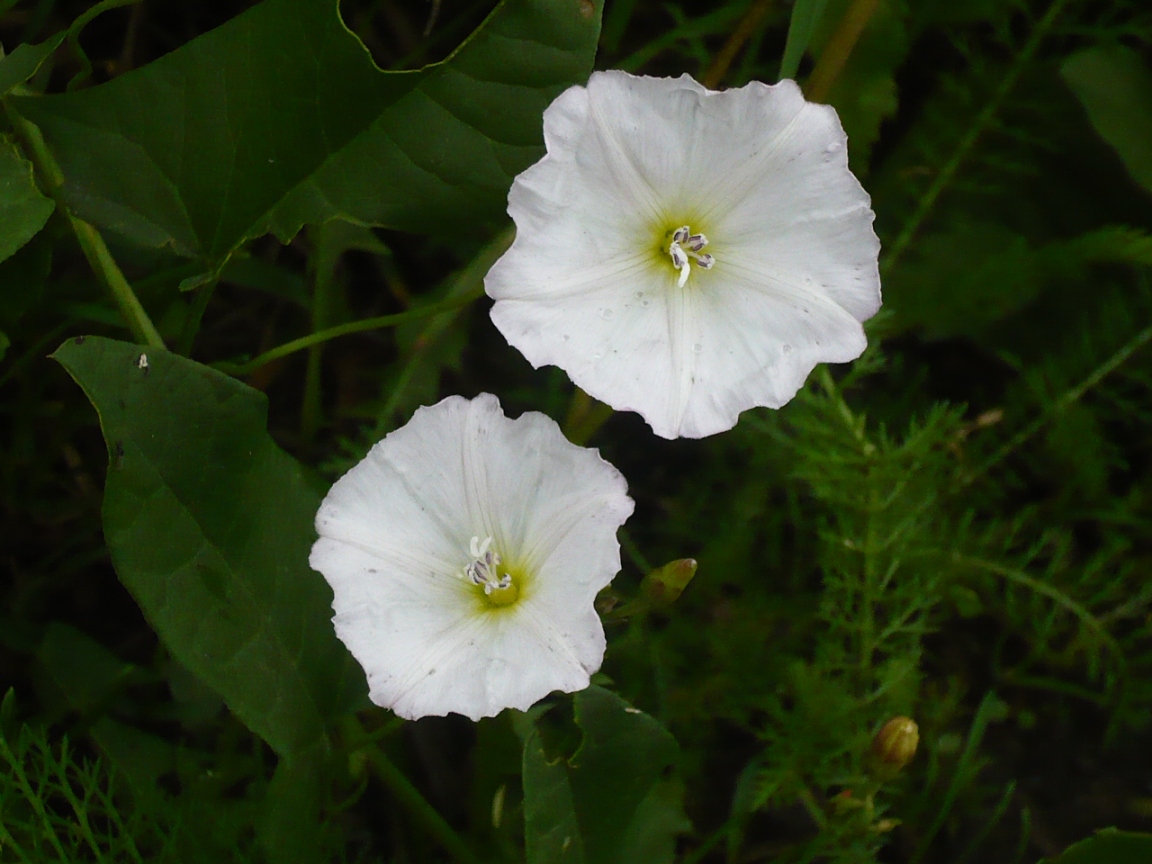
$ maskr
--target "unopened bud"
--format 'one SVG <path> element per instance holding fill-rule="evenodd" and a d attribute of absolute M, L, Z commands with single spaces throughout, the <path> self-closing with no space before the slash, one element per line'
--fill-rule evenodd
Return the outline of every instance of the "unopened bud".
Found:
<path fill-rule="evenodd" d="M 655 606 L 672 604 L 681 594 L 695 575 L 698 565 L 694 559 L 676 559 L 650 572 L 643 580 L 641 586 L 643 592 Z"/>
<path fill-rule="evenodd" d="M 897 716 L 886 722 L 873 739 L 871 753 L 877 767 L 885 773 L 894 774 L 902 769 L 912 760 L 918 747 L 919 737 L 918 725 L 911 718 L 904 716 Z"/>

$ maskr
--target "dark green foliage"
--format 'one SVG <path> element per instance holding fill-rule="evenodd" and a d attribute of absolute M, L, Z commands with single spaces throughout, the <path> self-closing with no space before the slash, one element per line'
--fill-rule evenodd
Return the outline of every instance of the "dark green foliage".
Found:
<path fill-rule="evenodd" d="M 1145 0 L 831 0 L 824 2 L 609 0 L 278 0 L 195 3 L 0 0 L 0 451 L 0 689 L 16 688 L 0 719 L 0 861 L 670 862 L 1107 864 L 1148 860 L 1147 753 L 1152 743 L 1152 150 L 1152 11 Z M 633 416 L 608 418 L 555 370 L 531 370 L 491 327 L 480 302 L 383 330 L 327 340 L 233 378 L 223 374 L 265 351 L 330 327 L 479 296 L 483 275 L 511 240 L 503 209 L 510 180 L 541 153 L 540 115 L 554 96 L 596 66 L 741 84 L 792 73 L 810 86 L 842 59 L 825 92 L 849 132 L 851 165 L 874 200 L 886 309 L 869 326 L 870 350 L 850 368 L 821 368 L 784 410 L 749 412 L 734 431 L 702 441 L 659 441 Z M 487 390 L 510 410 L 544 410 L 622 469 L 638 506 L 622 537 L 626 568 L 601 600 L 609 646 L 598 685 L 511 719 L 401 721 L 367 704 L 362 673 L 332 634 L 329 588 L 307 566 L 314 512 L 326 485 L 423 403 Z M 90 270 L 69 216 L 94 222 L 169 350 L 144 346 Z M 874 736 L 899 716 L 919 724 L 919 751 L 902 766 L 883 765 Z M 700 569 L 675 602 L 651 596 L 655 564 L 693 558 Z M 850 55 L 837 57 L 850 16 L 867 11 Z"/>

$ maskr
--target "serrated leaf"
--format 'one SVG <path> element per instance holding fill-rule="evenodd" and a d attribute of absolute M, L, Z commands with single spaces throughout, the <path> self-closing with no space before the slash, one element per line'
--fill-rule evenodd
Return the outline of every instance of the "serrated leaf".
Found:
<path fill-rule="evenodd" d="M 331 591 L 307 563 L 319 497 L 298 464 L 276 446 L 267 433 L 265 396 L 228 377 L 179 356 L 97 337 L 69 340 L 53 355 L 82 387 L 98 411 L 110 457 L 103 509 L 104 531 L 116 571 L 172 654 L 225 699 L 233 712 L 280 755 L 309 754 L 325 746 L 325 725 L 351 708 L 364 681 L 331 628 Z"/>
<path fill-rule="evenodd" d="M 1043 860 L 1051 864 L 1145 864 L 1152 859 L 1152 834 L 1119 831 L 1113 828 L 1100 831 L 1094 836 L 1073 845 L 1057 858 Z"/>
<path fill-rule="evenodd" d="M 1077 53 L 1067 59 L 1061 67 L 1061 75 L 1084 107 L 1095 130 L 1116 152 L 1134 180 L 1152 193 L 1152 73 L 1136 52 L 1122 46 L 1091 48 Z"/>
<path fill-rule="evenodd" d="M 541 113 L 563 88 L 586 77 L 591 68 L 599 26 L 600 4 L 581 0 L 504 0 L 470 39 L 445 62 L 408 72 L 381 72 L 339 17 L 335 0 L 267 0 L 225 24 L 150 64 L 91 90 L 15 101 L 21 113 L 40 126 L 66 177 L 62 195 L 81 217 L 147 245 L 171 245 L 180 253 L 217 261 L 249 237 L 272 228 L 284 239 L 304 225 L 334 218 L 411 230 L 446 231 L 467 225 L 474 232 L 501 218 L 510 181 L 542 153 Z"/>
<path fill-rule="evenodd" d="M 53 201 L 41 194 L 35 183 L 32 164 L 23 157 L 13 142 L 0 136 L 0 261 L 7 259 L 34 237 L 44 226 L 55 207 Z"/>
<path fill-rule="evenodd" d="M 678 755 L 678 744 L 661 724 L 607 690 L 594 686 L 575 694 L 575 719 L 584 736 L 580 747 L 569 760 L 548 761 L 539 732 L 534 729 L 525 738 L 523 756 L 525 835 L 528 864 L 632 864 L 639 861 L 654 864 L 673 861 L 676 835 L 691 828 L 682 810 L 682 791 L 672 774 Z"/>

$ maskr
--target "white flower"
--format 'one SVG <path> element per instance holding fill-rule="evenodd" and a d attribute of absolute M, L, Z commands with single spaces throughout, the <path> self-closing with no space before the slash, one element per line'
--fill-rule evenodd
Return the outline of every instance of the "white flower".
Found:
<path fill-rule="evenodd" d="M 457 712 L 475 720 L 509 707 L 525 709 L 555 689 L 569 692 L 586 687 L 602 660 L 606 638 L 592 601 L 621 568 L 616 531 L 634 509 L 623 476 L 594 451 L 568 443 L 552 420 L 534 411 L 509 421 L 495 396 L 484 394 L 471 401 L 456 396 L 418 410 L 406 426 L 389 434 L 331 488 L 315 519 L 319 535 L 309 561 L 332 585 L 335 631 L 366 671 L 372 701 L 408 719 Z"/>
<path fill-rule="evenodd" d="M 877 241 L 869 197 L 847 168 L 846 137 L 833 108 L 806 102 L 793 81 L 713 93 L 690 78 L 658 79 L 604 71 L 560 95 L 544 113 L 545 157 L 514 180 L 507 209 L 517 225 L 516 241 L 485 279 L 495 325 L 535 365 L 561 366 L 578 386 L 617 410 L 637 410 L 661 437 L 701 437 L 732 428 L 742 410 L 759 405 L 779 408 L 793 396 L 816 363 L 854 360 L 866 347 L 862 323 L 880 308 Z"/>

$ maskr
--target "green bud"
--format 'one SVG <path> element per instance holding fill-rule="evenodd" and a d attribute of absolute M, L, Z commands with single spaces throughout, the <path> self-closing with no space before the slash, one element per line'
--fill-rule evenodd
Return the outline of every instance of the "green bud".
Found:
<path fill-rule="evenodd" d="M 879 769 L 885 773 L 895 774 L 904 768 L 913 758 L 917 750 L 919 739 L 918 725 L 911 718 L 904 716 L 897 716 L 886 722 L 873 739 L 871 753 Z"/>
<path fill-rule="evenodd" d="M 672 561 L 652 571 L 642 580 L 641 587 L 643 593 L 651 602 L 654 607 L 669 605 L 677 600 L 694 576 L 698 566 L 696 560 L 687 558 Z"/>

